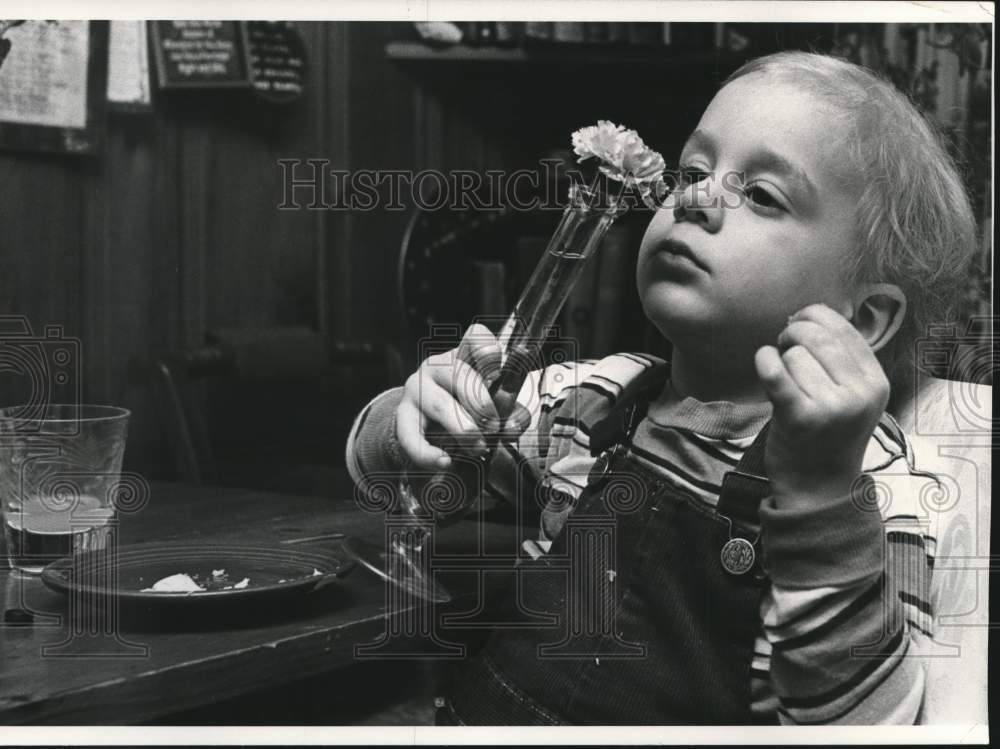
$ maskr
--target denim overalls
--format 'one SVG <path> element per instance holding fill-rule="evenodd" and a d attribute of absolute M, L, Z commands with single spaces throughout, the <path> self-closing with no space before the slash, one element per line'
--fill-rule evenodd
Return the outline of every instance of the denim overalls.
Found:
<path fill-rule="evenodd" d="M 639 464 L 628 449 L 636 427 L 668 376 L 666 365 L 648 370 L 627 386 L 609 415 L 591 429 L 591 453 L 599 456 L 575 508 L 546 556 L 521 562 L 521 583 L 508 593 L 505 610 L 519 612 L 525 626 L 497 629 L 480 652 L 464 665 L 450 697 L 438 712 L 438 724 L 501 725 L 618 724 L 749 724 L 761 721 L 750 712 L 750 672 L 755 639 L 760 630 L 759 603 L 768 581 L 761 561 L 757 507 L 769 488 L 763 476 L 764 436 L 759 436 L 734 471 L 727 473 L 716 510 Z"/>

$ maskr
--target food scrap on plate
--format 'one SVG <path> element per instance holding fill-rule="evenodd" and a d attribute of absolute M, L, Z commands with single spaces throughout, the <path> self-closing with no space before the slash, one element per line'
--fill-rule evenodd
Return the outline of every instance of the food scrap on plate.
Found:
<path fill-rule="evenodd" d="M 225 590 L 244 589 L 250 585 L 250 578 L 246 577 L 236 583 L 230 583 L 225 568 L 211 571 L 211 577 L 204 586 L 198 582 L 198 575 L 191 576 L 185 573 L 178 573 L 158 580 L 150 587 L 141 589 L 141 592 L 170 593 L 184 593 L 205 592 Z"/>

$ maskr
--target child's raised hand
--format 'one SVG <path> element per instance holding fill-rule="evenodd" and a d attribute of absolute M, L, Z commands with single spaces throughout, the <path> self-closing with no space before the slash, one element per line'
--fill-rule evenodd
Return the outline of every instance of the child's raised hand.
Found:
<path fill-rule="evenodd" d="M 458 348 L 428 357 L 405 383 L 403 398 L 396 411 L 396 435 L 403 452 L 419 467 L 429 470 L 447 469 L 451 464 L 449 452 L 461 451 L 470 456 L 483 455 L 487 449 L 486 436 L 497 433 L 505 440 L 515 439 L 528 425 L 531 415 L 522 405 L 516 405 L 510 417 L 502 424 L 487 387 L 500 373 L 501 348 L 493 334 L 483 325 L 473 324 L 467 330 Z"/>
<path fill-rule="evenodd" d="M 874 353 L 859 332 L 844 317 L 825 305 L 815 304 L 797 311 L 778 337 L 777 346 L 764 346 L 757 351 L 755 358 L 757 373 L 775 409 L 765 451 L 765 461 L 778 507 L 840 496 L 850 491 L 861 472 L 866 446 L 889 399 L 889 383 Z"/>

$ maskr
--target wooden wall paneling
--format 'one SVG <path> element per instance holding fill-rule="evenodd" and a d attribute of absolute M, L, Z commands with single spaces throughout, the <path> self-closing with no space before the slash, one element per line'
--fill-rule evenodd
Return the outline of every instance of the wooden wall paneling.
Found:
<path fill-rule="evenodd" d="M 151 476 L 165 475 L 167 462 L 156 414 L 147 388 L 142 383 L 130 381 L 128 369 L 132 357 L 147 360 L 179 345 L 181 331 L 176 256 L 178 248 L 177 202 L 171 190 L 163 189 L 165 183 L 174 184 L 170 171 L 176 160 L 170 158 L 163 133 L 170 127 L 154 116 L 115 115 L 109 120 L 106 163 L 103 178 L 105 197 L 103 205 L 110 279 L 106 297 L 110 330 L 108 400 L 131 410 L 126 465 Z"/>
<path fill-rule="evenodd" d="M 317 212 L 308 210 L 282 211 L 277 208 L 281 200 L 282 185 L 277 160 L 290 157 L 305 160 L 317 152 L 321 143 L 316 112 L 317 102 L 311 95 L 284 109 L 270 108 L 264 112 L 266 130 L 261 133 L 258 149 L 263 151 L 259 160 L 247 165 L 247 178 L 255 186 L 252 195 L 262 217 L 261 234 L 265 246 L 261 248 L 260 262 L 264 273 L 257 278 L 269 279 L 270 304 L 266 311 L 268 323 L 317 325 L 319 303 L 316 279 L 319 270 L 317 245 Z M 241 207 L 237 204 L 232 207 L 234 215 L 239 216 Z M 254 236 L 246 235 L 244 241 L 255 242 Z"/>
<path fill-rule="evenodd" d="M 172 477 L 173 468 L 150 393 L 142 379 L 129 380 L 128 361 L 148 362 L 165 353 L 181 348 L 190 334 L 186 304 L 190 283 L 182 283 L 189 261 L 184 256 L 183 215 L 180 197 L 182 135 L 171 98 L 154 93 L 154 110 L 149 116 L 117 115 L 109 118 L 105 181 L 110 187 L 105 207 L 118 297 L 116 295 L 115 372 L 126 391 L 120 402 L 132 411 L 125 467 L 153 478 Z"/>
<path fill-rule="evenodd" d="M 67 334 L 80 336 L 77 313 L 80 304 L 79 279 L 83 248 L 80 219 L 87 196 L 82 182 L 83 166 L 78 163 L 63 163 L 67 156 L 2 153 L 0 157 L 4 177 L 2 193 L 5 267 L 0 282 L 3 293 L 2 305 L 6 313 L 27 315 L 36 328 L 49 324 L 67 324 Z"/>
<path fill-rule="evenodd" d="M 316 96 L 308 95 L 285 111 L 275 108 L 271 111 L 274 121 L 267 158 L 261 162 L 258 175 L 266 189 L 261 207 L 272 217 L 268 226 L 272 251 L 270 259 L 272 274 L 278 282 L 272 288 L 276 295 L 271 312 L 272 318 L 276 323 L 303 324 L 317 326 L 326 300 L 320 297 L 327 294 L 325 286 L 317 284 L 323 264 L 319 241 L 325 222 L 325 211 L 281 211 L 277 208 L 282 198 L 282 187 L 277 160 L 290 154 L 303 160 L 323 150 L 322 108 L 325 102 Z M 316 86 L 310 94 L 320 87 Z"/>
<path fill-rule="evenodd" d="M 67 336 L 82 337 L 80 281 L 84 256 L 92 242 L 82 218 L 88 197 L 86 187 L 87 162 L 77 157 L 0 151 L 0 225 L 4 226 L 0 243 L 0 314 L 26 316 L 36 336 L 42 336 L 46 325 L 60 325 Z M 25 401 L 32 396 L 30 383 L 21 372 L 0 371 L 0 405 L 6 406 Z"/>
<path fill-rule="evenodd" d="M 414 127 L 412 84 L 400 69 L 384 57 L 384 45 L 398 33 L 398 24 L 372 23 L 353 23 L 348 27 L 350 63 L 348 103 L 351 129 L 349 133 L 350 170 L 412 169 L 415 163 L 412 141 L 400 132 Z M 406 210 L 388 210 L 383 203 L 374 210 L 352 210 L 348 249 L 352 257 L 350 308 L 358 337 L 380 341 L 398 340 L 400 317 L 395 298 L 396 266 L 401 239 L 409 213 L 409 192 L 403 195 Z M 387 184 L 380 193 L 388 198 Z"/>
<path fill-rule="evenodd" d="M 260 327 L 272 323 L 277 281 L 271 261 L 274 250 L 271 227 L 275 219 L 274 204 L 268 206 L 265 191 L 260 181 L 262 166 L 268 162 L 269 150 L 255 132 L 241 129 L 241 123 L 224 120 L 206 132 L 200 129 L 185 145 L 192 149 L 194 161 L 208 160 L 204 177 L 211 190 L 203 196 L 193 183 L 188 221 L 197 217 L 192 201 L 210 208 L 211 223 L 205 225 L 203 236 L 195 226 L 190 231 L 205 243 L 201 249 L 204 264 L 200 274 L 208 294 L 204 328 L 229 327 Z M 267 169 L 267 178 L 273 179 L 273 170 Z M 202 144 L 208 147 L 202 152 Z"/>
<path fill-rule="evenodd" d="M 158 428 L 144 387 L 127 380 L 127 363 L 132 356 L 146 359 L 181 346 L 200 344 L 209 325 L 316 324 L 325 283 L 316 279 L 327 249 L 325 212 L 278 212 L 282 186 L 276 158 L 320 156 L 327 149 L 328 53 L 347 60 L 346 31 L 329 35 L 326 24 L 307 24 L 304 30 L 315 67 L 302 102 L 281 108 L 227 92 L 193 92 L 156 97 L 154 112 L 148 115 L 112 115 L 108 120 L 105 152 L 93 158 L 9 152 L 0 153 L 0 222 L 5 227 L 0 244 L 0 313 L 26 315 L 40 335 L 45 325 L 60 324 L 68 335 L 81 338 L 87 399 L 125 404 L 133 410 L 130 458 L 155 467 L 159 443 Z M 0 405 L 28 397 L 13 373 L 0 373 Z M 337 129 L 339 154 L 347 154 L 346 127 Z M 347 65 L 337 65 L 337 84 L 346 92 Z M 351 113 L 338 101 L 335 114 L 345 126 Z M 356 322 L 345 313 L 343 334 Z"/>
<path fill-rule="evenodd" d="M 190 92 L 184 108 L 177 111 L 181 153 L 178 193 L 181 206 L 182 255 L 185 280 L 183 296 L 187 313 L 185 340 L 200 343 L 207 328 L 222 326 L 260 326 L 278 323 L 316 324 L 315 253 L 316 219 L 307 211 L 278 211 L 283 186 L 277 159 L 311 156 L 316 141 L 315 122 L 308 99 L 281 109 L 236 92 L 223 92 L 208 100 L 202 92 Z"/>
<path fill-rule="evenodd" d="M 313 22 L 299 24 L 303 36 L 307 54 L 307 64 L 310 68 L 308 86 L 305 95 L 310 103 L 312 138 L 308 146 L 310 155 L 322 153 L 327 140 L 326 120 L 330 97 L 329 93 L 331 86 L 329 61 L 326 53 L 331 40 L 329 24 Z M 329 223 L 326 211 L 314 211 L 309 213 L 315 231 L 311 248 L 315 261 L 314 286 L 315 302 L 315 325 L 324 340 L 330 340 L 330 311 L 328 245 Z M 279 192 L 279 201 L 284 196 Z"/>
<path fill-rule="evenodd" d="M 145 207 L 135 207 L 141 213 L 133 219 L 137 224 L 144 223 L 147 236 L 145 246 L 136 250 L 148 258 L 148 274 L 145 281 L 149 294 L 146 298 L 146 351 L 151 354 L 177 349 L 182 345 L 184 331 L 181 282 L 181 229 L 182 217 L 179 191 L 176 186 L 179 182 L 181 138 L 175 123 L 162 109 L 162 102 L 156 101 L 157 109 L 144 136 L 136 136 L 135 148 L 148 158 L 149 179 Z M 137 153 L 135 164 L 140 170 L 147 164 Z"/>
<path fill-rule="evenodd" d="M 320 141 L 315 157 L 330 160 L 329 169 L 350 169 L 350 110 L 352 105 L 350 79 L 352 70 L 350 50 L 350 31 L 348 22 L 324 23 L 315 30 L 317 45 L 315 69 L 322 82 L 322 90 L 317 92 L 320 104 L 318 109 Z M 352 303 L 352 289 L 354 285 L 352 236 L 353 216 L 348 210 L 316 212 L 326 244 L 319 249 L 325 260 L 326 297 L 326 325 L 332 340 L 345 340 L 357 336 L 356 312 Z M 331 180 L 327 201 L 338 203 L 344 189 L 343 180 L 334 185 Z"/>
<path fill-rule="evenodd" d="M 113 320 L 112 295 L 116 280 L 109 243 L 107 213 L 110 192 L 107 187 L 103 162 L 94 162 L 80 174 L 80 188 L 85 198 L 78 217 L 80 225 L 78 248 L 81 254 L 81 261 L 79 282 L 81 287 L 79 317 L 84 348 L 84 400 L 89 402 L 110 403 L 111 380 L 113 375 L 110 359 L 112 351 Z"/>
<path fill-rule="evenodd" d="M 175 350 L 184 345 L 186 310 L 184 306 L 185 285 L 182 281 L 184 272 L 182 230 L 183 217 L 180 192 L 181 156 L 182 135 L 168 97 L 154 93 L 154 113 L 149 136 L 144 142 L 149 151 L 152 163 L 151 200 L 143 214 L 148 222 L 150 231 L 151 274 L 150 285 L 155 291 L 147 309 L 151 325 L 149 330 L 151 354 Z"/>
<path fill-rule="evenodd" d="M 168 338 L 166 329 L 158 329 L 166 301 L 161 295 L 172 286 L 173 276 L 159 273 L 157 257 L 171 245 L 168 239 L 154 237 L 154 213 L 164 207 L 156 194 L 156 145 L 153 121 L 147 117 L 127 119 L 118 115 L 109 122 L 105 165 L 101 177 L 102 198 L 99 207 L 101 213 L 103 240 L 103 295 L 99 300 L 106 308 L 106 326 L 110 335 L 107 349 L 110 367 L 107 397 L 117 399 L 123 397 L 127 386 L 126 362 L 131 355 L 150 353 L 155 343 L 161 345 Z"/>
<path fill-rule="evenodd" d="M 209 203 L 220 186 L 212 183 L 213 166 L 216 162 L 211 134 L 203 125 L 178 122 L 177 126 L 180 134 L 177 182 L 175 188 L 177 199 L 179 227 L 180 303 L 182 312 L 180 338 L 183 347 L 203 345 L 208 314 L 206 295 L 209 245 L 208 240 L 210 215 L 214 225 L 220 218 L 210 212 Z M 239 279 L 227 280 L 230 293 L 237 293 Z M 213 302 L 220 303 L 228 297 L 213 297 Z M 190 92 L 195 97 L 203 96 L 205 92 Z"/>
<path fill-rule="evenodd" d="M 443 104 L 440 98 L 430 93 L 425 86 L 415 82 L 412 86 L 414 110 L 414 121 L 412 131 L 412 142 L 415 158 L 414 165 L 415 169 L 440 168 L 444 162 L 444 140 L 442 136 L 443 126 Z"/>

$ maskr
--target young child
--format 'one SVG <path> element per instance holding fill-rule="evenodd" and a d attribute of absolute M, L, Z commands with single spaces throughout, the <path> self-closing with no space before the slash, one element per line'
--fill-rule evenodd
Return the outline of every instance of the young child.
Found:
<path fill-rule="evenodd" d="M 687 178 L 648 224 L 635 272 L 644 313 L 673 345 L 670 364 L 634 352 L 550 367 L 529 376 L 505 433 L 517 442 L 491 462 L 488 490 L 510 494 L 514 464 L 523 460 L 538 469 L 551 497 L 510 606 L 537 616 L 555 614 L 564 628 L 501 628 L 466 665 L 439 720 L 460 724 L 590 724 L 911 723 L 919 719 L 925 694 L 927 660 L 915 656 L 931 637 L 936 520 L 917 498 L 929 478 L 914 467 L 906 440 L 886 410 L 892 381 L 912 391 L 913 343 L 929 323 L 947 320 L 974 251 L 974 222 L 961 180 L 935 135 L 911 104 L 889 84 L 851 63 L 809 53 L 785 52 L 751 61 L 730 77 L 712 101 L 679 156 Z M 399 470 L 406 458 L 421 469 L 447 471 L 456 461 L 425 434 L 436 423 L 471 455 L 483 452 L 482 415 L 496 415 L 485 385 L 496 372 L 500 348 L 484 326 L 471 326 L 455 351 L 426 361 L 404 386 L 377 397 L 359 416 L 348 442 L 347 461 L 356 481 L 369 471 Z M 593 572 L 598 600 L 572 601 L 565 568 L 550 560 L 568 560 Z M 577 518 L 603 519 L 613 541 L 577 553 L 584 531 L 572 531 Z M 589 640 L 566 624 L 575 606 L 603 618 Z"/>

